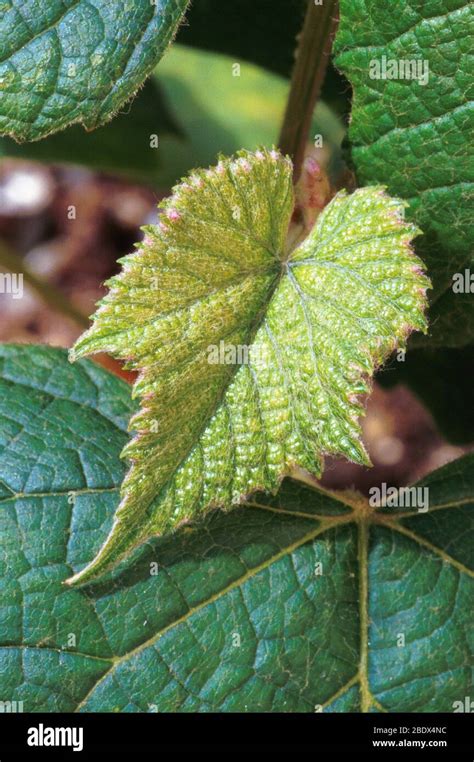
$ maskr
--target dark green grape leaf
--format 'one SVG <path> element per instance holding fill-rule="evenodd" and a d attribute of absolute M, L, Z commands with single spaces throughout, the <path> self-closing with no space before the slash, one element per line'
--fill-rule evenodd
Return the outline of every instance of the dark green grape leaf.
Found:
<path fill-rule="evenodd" d="M 172 711 L 327 711 L 450 711 L 472 693 L 473 559 L 474 456 L 467 456 L 432 474 L 419 489 L 429 489 L 429 510 L 424 513 L 414 508 L 371 509 L 362 497 L 332 494 L 292 480 L 284 480 L 278 496 L 261 496 L 230 513 L 215 513 L 170 537 L 150 540 L 127 568 L 122 567 L 95 585 L 73 590 L 61 583 L 92 559 L 110 529 L 123 471 L 118 455 L 126 437 L 126 420 L 134 408 L 127 385 L 86 360 L 70 366 L 64 351 L 41 347 L 7 347 L 0 349 L 0 682 L 3 701 L 23 701 L 24 712 L 87 711 L 163 712 Z"/>
<path fill-rule="evenodd" d="M 353 162 L 361 185 L 380 181 L 388 186 L 388 191 L 410 202 L 408 216 L 421 227 L 425 235 L 417 243 L 417 250 L 426 263 L 434 284 L 431 338 L 417 340 L 418 344 L 457 346 L 472 342 L 472 293 L 465 298 L 452 294 L 452 275 L 465 267 L 474 268 L 474 242 L 472 221 L 474 169 L 473 151 L 474 125 L 472 42 L 474 31 L 474 8 L 467 0 L 403 0 L 397 3 L 388 3 L 384 0 L 341 0 L 341 21 L 336 43 L 336 63 L 352 83 L 353 91 L 353 109 L 349 134 Z"/>
<path fill-rule="evenodd" d="M 173 37 L 187 5 L 188 0 L 74 0 L 2 0 L 0 23 L 0 132 L 20 140 L 36 140 L 77 122 L 89 129 L 94 129 L 109 120 L 127 100 L 132 97 L 159 60 Z"/>

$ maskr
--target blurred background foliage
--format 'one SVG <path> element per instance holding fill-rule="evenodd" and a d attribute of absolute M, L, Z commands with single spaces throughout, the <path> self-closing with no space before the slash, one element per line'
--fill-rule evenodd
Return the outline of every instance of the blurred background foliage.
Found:
<path fill-rule="evenodd" d="M 219 54 L 184 47 L 176 44 L 168 52 L 144 87 L 126 109 L 105 126 L 89 133 L 77 125 L 39 141 L 19 144 L 7 137 L 0 140 L 1 155 L 29 158 L 45 162 L 74 163 L 127 176 L 156 187 L 169 188 L 189 170 L 197 166 L 207 166 L 215 161 L 219 152 L 230 154 L 241 148 L 251 149 L 276 143 L 284 111 L 289 84 L 287 79 L 247 62 Z M 333 173 L 341 170 L 340 148 L 344 133 L 343 123 L 324 102 L 320 101 L 315 110 L 312 133 L 322 135 L 328 162 Z"/>
<path fill-rule="evenodd" d="M 78 125 L 38 142 L 20 145 L 0 137 L 0 269 L 23 272 L 27 286 L 22 300 L 0 293 L 0 340 L 71 346 L 103 292 L 102 282 L 118 270 L 117 259 L 130 251 L 141 236 L 140 226 L 157 221 L 156 204 L 189 169 L 214 163 L 218 154 L 276 143 L 285 106 L 297 40 L 307 0 L 194 0 L 175 43 L 141 91 L 109 124 L 89 134 Z M 474 436 L 474 388 L 472 384 L 474 353 L 471 348 L 434 352 L 410 350 L 404 362 L 394 361 L 379 374 L 364 423 L 364 434 L 374 465 L 374 471 L 340 461 L 328 460 L 325 483 L 336 488 L 353 486 L 364 491 L 379 480 L 400 486 L 458 456 L 471 446 Z M 350 107 L 350 87 L 330 64 L 313 120 L 310 139 L 321 133 L 324 148 L 307 147 L 328 170 L 334 187 L 341 187 L 349 178 L 341 153 Z M 121 370 L 108 357 L 101 360 L 116 372 Z"/>

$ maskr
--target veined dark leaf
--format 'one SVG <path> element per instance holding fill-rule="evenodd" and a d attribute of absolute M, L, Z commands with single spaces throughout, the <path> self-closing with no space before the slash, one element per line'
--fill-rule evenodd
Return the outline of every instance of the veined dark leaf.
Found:
<path fill-rule="evenodd" d="M 474 116 L 472 42 L 474 31 L 474 8 L 468 0 L 401 0 L 395 4 L 382 0 L 340 0 L 341 21 L 335 45 L 336 63 L 352 83 L 353 91 L 353 107 L 349 133 L 352 157 L 360 184 L 384 183 L 389 192 L 409 201 L 408 217 L 421 227 L 425 236 L 417 242 L 417 250 L 423 258 L 433 281 L 432 335 L 424 339 L 417 337 L 416 343 L 454 347 L 472 343 L 474 331 L 472 294 L 460 295 L 452 292 L 452 276 L 466 267 L 474 271 L 472 210 L 474 203 Z"/>
<path fill-rule="evenodd" d="M 336 495 L 286 479 L 276 497 L 257 495 L 252 502 L 229 513 L 216 512 L 168 537 L 152 540 L 135 555 L 134 562 L 93 586 L 70 590 L 62 581 L 91 561 L 110 530 L 124 469 L 118 455 L 127 438 L 126 421 L 135 408 L 126 384 L 86 360 L 70 366 L 64 351 L 43 347 L 0 347 L 0 680 L 2 701 L 22 701 L 24 712 L 89 711 L 159 712 L 178 711 L 320 711 L 452 711 L 472 693 L 472 651 L 469 641 L 473 626 L 474 457 L 469 455 L 437 471 L 417 488 L 428 492 L 427 512 L 407 507 L 375 510 L 360 496 Z"/>
<path fill-rule="evenodd" d="M 79 122 L 89 129 L 100 126 L 110 119 L 124 103 L 132 97 L 152 70 L 170 42 L 188 4 L 188 0 L 100 0 L 89 2 L 85 0 L 3 0 L 0 12 L 0 132 L 20 140 L 36 140 L 67 126 Z"/>

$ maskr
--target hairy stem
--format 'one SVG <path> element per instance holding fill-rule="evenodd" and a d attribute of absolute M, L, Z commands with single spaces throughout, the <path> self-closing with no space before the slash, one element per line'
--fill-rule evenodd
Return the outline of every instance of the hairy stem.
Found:
<path fill-rule="evenodd" d="M 0 242 L 0 268 L 8 271 L 14 273 L 22 274 L 25 282 L 54 310 L 63 314 L 83 327 L 89 327 L 89 322 L 87 316 L 82 313 L 71 305 L 70 301 L 57 289 L 47 282 L 39 278 L 30 270 L 22 259 L 2 242 Z"/>
<path fill-rule="evenodd" d="M 292 158 L 294 166 L 294 182 L 296 183 L 299 177 L 315 105 L 324 79 L 338 22 L 338 0 L 321 0 L 321 4 L 315 4 L 315 0 L 308 0 L 308 8 L 300 36 L 287 104 L 279 140 L 279 147 L 283 154 L 287 154 Z"/>

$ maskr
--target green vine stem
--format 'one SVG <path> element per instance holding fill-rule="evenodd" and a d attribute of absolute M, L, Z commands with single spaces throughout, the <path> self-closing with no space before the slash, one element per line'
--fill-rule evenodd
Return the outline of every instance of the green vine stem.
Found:
<path fill-rule="evenodd" d="M 61 313 L 69 318 L 83 327 L 89 327 L 89 322 L 87 316 L 83 314 L 72 305 L 69 300 L 57 289 L 47 282 L 39 278 L 29 269 L 24 261 L 14 252 L 6 246 L 4 242 L 0 242 L 0 268 L 15 273 L 22 274 L 25 282 L 43 299 L 46 304 L 54 310 Z"/>
<path fill-rule="evenodd" d="M 300 36 L 287 104 L 279 139 L 279 147 L 283 154 L 287 154 L 292 158 L 294 167 L 294 182 L 296 183 L 300 174 L 315 105 L 323 83 L 338 22 L 338 0 L 321 0 L 320 4 L 316 4 L 314 0 L 309 0 L 307 11 Z"/>

